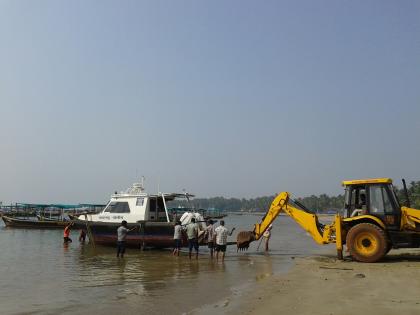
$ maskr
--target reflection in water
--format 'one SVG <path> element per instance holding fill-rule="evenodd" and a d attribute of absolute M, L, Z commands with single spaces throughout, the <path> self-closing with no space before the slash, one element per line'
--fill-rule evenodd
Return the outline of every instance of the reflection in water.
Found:
<path fill-rule="evenodd" d="M 69 247 L 69 243 L 63 243 L 63 251 L 66 252 L 68 251 Z"/>
<path fill-rule="evenodd" d="M 0 228 L 0 275 L 1 279 L 0 300 L 2 307 L 2 314 L 24 313 L 55 314 L 99 312 L 103 315 L 123 312 L 132 313 L 141 310 L 149 314 L 160 314 L 165 313 L 178 314 L 205 303 L 209 303 L 230 294 L 231 288 L 248 282 L 265 278 L 276 272 L 287 269 L 291 264 L 291 256 L 303 255 L 316 246 L 295 224 L 283 218 L 275 223 L 272 234 L 270 255 L 265 255 L 256 251 L 257 244 L 252 244 L 250 251 L 237 253 L 235 247 L 228 248 L 224 263 L 209 259 L 207 248 L 200 248 L 199 260 L 189 260 L 186 252 L 182 252 L 180 257 L 173 257 L 169 251 L 127 249 L 127 255 L 122 259 L 116 257 L 115 248 L 109 247 L 93 246 L 76 242 L 68 244 L 62 243 L 62 231 L 46 230 L 24 230 Z M 237 231 L 251 226 L 259 218 L 254 216 L 233 216 L 226 221 L 229 229 L 235 225 Z M 161 301 L 171 301 L 171 303 L 161 303 Z"/>

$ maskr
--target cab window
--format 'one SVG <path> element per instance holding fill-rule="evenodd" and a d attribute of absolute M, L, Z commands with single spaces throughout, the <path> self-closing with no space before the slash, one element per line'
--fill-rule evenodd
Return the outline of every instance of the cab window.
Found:
<path fill-rule="evenodd" d="M 393 207 L 387 191 L 385 187 L 381 185 L 373 185 L 369 187 L 370 209 L 370 213 L 375 214 L 393 213 Z"/>
<path fill-rule="evenodd" d="M 365 185 L 357 185 L 359 186 L 355 186 L 349 187 L 346 191 L 346 196 L 345 207 L 347 211 L 347 217 L 352 217 L 354 216 L 366 214 L 366 189 Z"/>

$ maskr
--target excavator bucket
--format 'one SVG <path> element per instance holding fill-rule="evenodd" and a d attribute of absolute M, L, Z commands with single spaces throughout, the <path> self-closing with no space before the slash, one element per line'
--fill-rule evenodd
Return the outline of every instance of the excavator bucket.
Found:
<path fill-rule="evenodd" d="M 248 249 L 251 242 L 255 240 L 255 236 L 253 231 L 242 231 L 238 233 L 237 238 L 237 251 L 242 250 L 240 251 L 246 250 Z"/>

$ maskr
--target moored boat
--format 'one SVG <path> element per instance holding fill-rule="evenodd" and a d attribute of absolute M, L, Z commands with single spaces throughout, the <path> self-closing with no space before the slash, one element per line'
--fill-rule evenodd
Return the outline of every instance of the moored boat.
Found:
<path fill-rule="evenodd" d="M 2 218 L 6 226 L 6 227 L 21 228 L 27 228 L 44 229 L 48 228 L 49 229 L 64 229 L 64 228 L 68 223 L 69 225 L 69 221 L 42 220 L 38 220 L 24 219 L 14 218 L 3 215 L 2 214 Z"/>

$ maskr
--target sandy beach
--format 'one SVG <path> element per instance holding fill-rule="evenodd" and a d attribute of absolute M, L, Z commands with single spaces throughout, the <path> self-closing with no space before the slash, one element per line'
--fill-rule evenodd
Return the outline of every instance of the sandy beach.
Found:
<path fill-rule="evenodd" d="M 390 253 L 383 262 L 372 264 L 366 264 L 354 262 L 349 259 L 341 262 L 331 255 L 315 255 L 302 258 L 295 258 L 295 265 L 290 271 L 284 274 L 270 275 L 256 279 L 255 283 L 243 291 L 239 289 L 233 290 L 232 296 L 228 297 L 216 304 L 194 312 L 198 314 L 206 314 L 216 310 L 219 314 L 337 314 L 341 315 L 352 314 L 376 314 L 380 315 L 403 314 L 420 314 L 420 300 L 419 296 L 420 288 L 420 250 L 395 250 Z"/>

